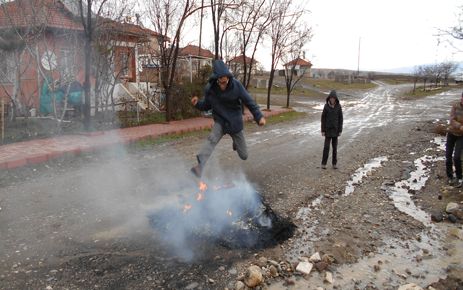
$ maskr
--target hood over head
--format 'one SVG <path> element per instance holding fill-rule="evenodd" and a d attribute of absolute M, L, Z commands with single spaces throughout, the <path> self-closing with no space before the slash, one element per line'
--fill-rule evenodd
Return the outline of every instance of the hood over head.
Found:
<path fill-rule="evenodd" d="M 337 95 L 337 92 L 335 90 L 331 90 L 329 94 L 326 99 L 326 103 L 328 103 L 330 98 L 333 97 L 336 99 L 336 103 L 339 103 L 339 99 Z"/>
<path fill-rule="evenodd" d="M 233 76 L 226 64 L 221 60 L 214 60 L 213 63 L 213 72 L 211 76 L 211 79 L 217 79 L 223 76 L 227 76 L 230 78 L 234 77 Z"/>

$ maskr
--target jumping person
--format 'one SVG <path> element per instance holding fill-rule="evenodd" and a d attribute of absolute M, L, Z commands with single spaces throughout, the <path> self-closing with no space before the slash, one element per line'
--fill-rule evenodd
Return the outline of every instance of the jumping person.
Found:
<path fill-rule="evenodd" d="M 341 106 L 335 90 L 332 90 L 327 97 L 321 117 L 321 133 L 325 138 L 323 150 L 323 154 L 322 161 L 321 165 L 322 169 L 326 169 L 326 165 L 328 160 L 329 151 L 331 142 L 332 146 L 332 165 L 334 169 L 337 169 L 337 151 L 338 137 L 341 135 L 343 127 L 343 115 Z"/>
<path fill-rule="evenodd" d="M 200 100 L 196 95 L 191 100 L 192 105 L 202 111 L 207 111 L 212 109 L 212 114 L 214 122 L 211 132 L 197 155 L 198 164 L 190 169 L 196 177 L 200 177 L 207 161 L 218 143 L 225 134 L 229 134 L 233 141 L 233 150 L 236 150 L 239 156 L 242 160 L 246 160 L 248 156 L 247 147 L 244 136 L 243 128 L 242 103 L 248 108 L 259 126 L 265 125 L 266 121 L 261 111 L 239 80 L 235 79 L 225 64 L 222 60 L 215 60 L 213 63 L 213 73 L 206 86 L 204 92 L 204 99 Z"/>

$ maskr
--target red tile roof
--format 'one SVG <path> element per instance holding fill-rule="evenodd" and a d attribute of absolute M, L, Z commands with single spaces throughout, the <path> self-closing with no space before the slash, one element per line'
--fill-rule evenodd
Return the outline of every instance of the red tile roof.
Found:
<path fill-rule="evenodd" d="M 56 28 L 83 31 L 83 27 L 80 19 L 69 10 L 66 7 L 60 0 L 16 0 L 14 1 L 5 3 L 0 6 L 0 28 L 9 27 L 16 27 L 21 28 L 45 26 L 49 28 Z M 133 35 L 136 36 L 158 36 L 161 35 L 149 29 L 130 23 L 123 23 L 105 18 L 99 18 L 104 28 L 109 29 L 113 32 Z"/>
<path fill-rule="evenodd" d="M 17 27 L 19 28 L 44 26 L 54 28 L 77 30 L 83 30 L 81 23 L 73 17 L 72 13 L 58 0 L 15 0 L 17 1 L 8 2 L 0 5 L 0 27 Z"/>
<path fill-rule="evenodd" d="M 210 51 L 205 49 L 201 49 L 197 46 L 192 45 L 188 45 L 185 47 L 180 49 L 179 54 L 179 56 L 198 56 L 208 58 L 214 58 L 214 54 Z M 199 50 L 199 54 L 198 52 Z"/>
<path fill-rule="evenodd" d="M 105 18 L 101 18 L 102 20 L 100 23 L 103 28 L 105 29 L 109 29 L 113 32 L 118 33 L 129 34 L 137 36 L 160 36 L 160 34 L 156 32 L 138 25 L 130 23 L 120 22 Z"/>
<path fill-rule="evenodd" d="M 230 60 L 229 63 L 235 63 L 244 64 L 244 59 L 246 59 L 246 64 L 250 64 L 252 60 L 251 58 L 246 56 L 246 58 L 244 58 L 244 55 L 239 55 L 241 56 L 237 56 Z M 255 58 L 254 61 L 255 62 L 256 62 Z"/>
<path fill-rule="evenodd" d="M 311 67 L 313 65 L 310 62 L 300 58 L 295 59 L 283 65 L 286 67 L 287 66 L 293 66 L 298 65 L 303 66 L 307 66 Z"/>

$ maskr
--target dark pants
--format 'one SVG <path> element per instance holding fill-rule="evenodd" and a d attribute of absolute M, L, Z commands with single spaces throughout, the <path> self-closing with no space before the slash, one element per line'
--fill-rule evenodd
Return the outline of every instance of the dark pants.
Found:
<path fill-rule="evenodd" d="M 328 160 L 329 153 L 330 147 L 330 142 L 332 145 L 333 150 L 332 155 L 332 165 L 336 165 L 337 163 L 337 153 L 338 137 L 327 137 L 325 136 L 324 146 L 323 150 L 322 165 L 326 165 Z"/>
<path fill-rule="evenodd" d="M 446 148 L 446 173 L 448 178 L 454 178 L 453 171 L 453 165 L 455 168 L 456 179 L 462 179 L 462 170 L 461 155 L 463 144 L 463 138 L 460 136 L 456 136 L 451 133 L 447 133 Z"/>

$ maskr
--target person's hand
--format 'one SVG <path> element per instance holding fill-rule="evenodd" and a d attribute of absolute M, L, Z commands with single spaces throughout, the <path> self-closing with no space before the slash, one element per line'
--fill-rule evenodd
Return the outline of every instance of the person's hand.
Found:
<path fill-rule="evenodd" d="M 196 106 L 196 105 L 198 102 L 199 98 L 197 96 L 193 96 L 191 100 L 192 105 L 195 106 Z"/>
<path fill-rule="evenodd" d="M 263 117 L 259 120 L 258 125 L 260 126 L 264 126 L 266 123 L 266 119 Z"/>
<path fill-rule="evenodd" d="M 341 132 L 337 135 L 340 136 L 341 136 Z"/>
<path fill-rule="evenodd" d="M 325 132 L 322 132 L 322 136 L 325 136 Z"/>

